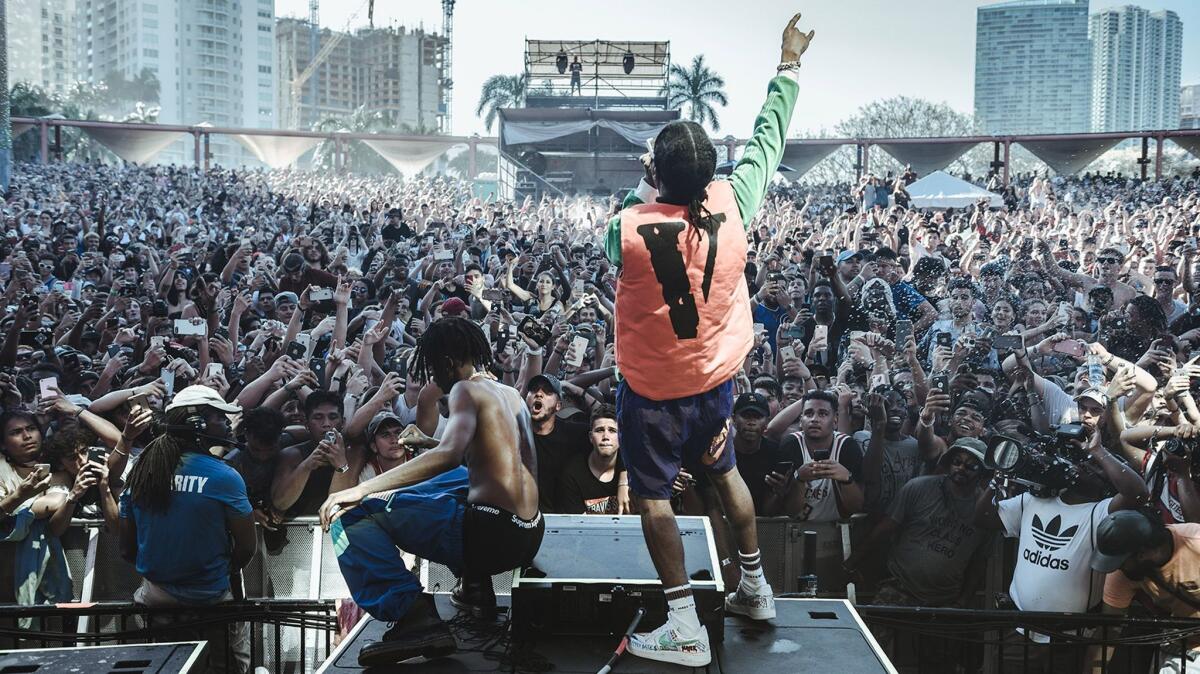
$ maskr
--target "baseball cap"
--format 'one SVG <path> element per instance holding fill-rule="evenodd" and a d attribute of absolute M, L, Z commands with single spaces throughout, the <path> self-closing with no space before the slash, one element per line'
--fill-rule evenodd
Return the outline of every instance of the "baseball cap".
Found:
<path fill-rule="evenodd" d="M 557 396 L 562 397 L 562 386 L 560 381 L 553 375 L 542 373 L 531 378 L 526 387 L 526 392 L 530 391 L 539 383 L 546 384 Z"/>
<path fill-rule="evenodd" d="M 298 297 L 294 292 L 286 291 L 276 294 L 274 298 L 276 305 L 279 305 L 283 303 L 289 303 L 297 306 L 299 302 Z"/>
<path fill-rule="evenodd" d="M 1128 558 L 1148 547 L 1152 543 L 1154 530 L 1146 516 L 1135 510 L 1123 510 L 1108 515 L 1101 521 L 1096 530 L 1096 553 L 1091 562 L 1092 569 L 1109 574 L 1119 569 Z"/>
<path fill-rule="evenodd" d="M 736 414 L 749 410 L 758 412 L 764 416 L 769 416 L 770 413 L 767 399 L 763 395 L 753 392 L 747 392 L 738 396 L 733 407 L 733 413 Z"/>
<path fill-rule="evenodd" d="M 844 250 L 836 257 L 836 263 L 840 264 L 855 258 L 862 259 L 862 253 L 857 251 Z"/>
<path fill-rule="evenodd" d="M 191 385 L 178 392 L 164 411 L 169 412 L 175 409 L 190 407 L 209 406 L 224 412 L 231 413 L 242 412 L 241 407 L 227 402 L 213 389 L 207 386 L 199 385 Z"/>
<path fill-rule="evenodd" d="M 965 437 L 957 439 L 939 458 L 938 463 L 939 467 L 948 462 L 953 454 L 960 451 L 968 453 L 978 460 L 981 465 L 985 464 L 984 458 L 987 447 L 984 442 L 976 438 Z"/>
<path fill-rule="evenodd" d="M 444 316 L 457 316 L 462 314 L 468 312 L 468 308 L 461 298 L 455 297 L 451 297 L 444 302 L 441 306 L 441 311 Z"/>
<path fill-rule="evenodd" d="M 403 422 L 397 415 L 390 411 L 385 411 L 378 412 L 370 421 L 367 428 L 367 436 L 369 440 L 373 440 L 376 433 L 386 422 L 393 422 L 402 427 L 404 426 Z"/>
<path fill-rule="evenodd" d="M 294 252 L 287 255 L 283 261 L 282 266 L 283 270 L 288 273 L 294 273 L 300 271 L 304 264 L 304 257 L 298 253 Z"/>
<path fill-rule="evenodd" d="M 1089 386 L 1081 391 L 1075 396 L 1075 400 L 1078 400 L 1082 398 L 1087 398 L 1102 406 L 1107 406 L 1108 400 L 1106 392 L 1098 388 Z"/>

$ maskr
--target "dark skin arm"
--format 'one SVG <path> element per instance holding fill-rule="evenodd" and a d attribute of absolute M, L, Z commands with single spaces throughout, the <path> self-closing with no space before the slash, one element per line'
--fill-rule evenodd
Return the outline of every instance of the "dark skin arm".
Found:
<path fill-rule="evenodd" d="M 242 569 L 252 560 L 257 544 L 257 539 L 253 515 L 248 516 L 227 518 L 226 524 L 232 538 L 231 565 L 233 569 Z"/>
<path fill-rule="evenodd" d="M 130 518 L 124 518 L 120 520 L 120 533 L 119 537 L 120 547 L 120 552 L 122 559 L 131 564 L 135 564 L 137 555 L 137 543 L 136 524 L 131 512 Z"/>
<path fill-rule="evenodd" d="M 979 527 L 990 530 L 1003 530 L 1003 523 L 999 516 L 998 508 L 993 499 L 995 493 L 990 485 L 982 491 L 976 502 L 975 523 Z"/>
<path fill-rule="evenodd" d="M 884 429 L 887 422 L 887 409 L 883 397 L 877 394 L 869 394 L 866 399 L 866 407 L 871 423 L 871 434 L 863 464 L 864 483 L 866 503 L 869 508 L 875 507 L 878 503 L 880 487 L 882 480 L 882 473 L 884 449 Z"/>

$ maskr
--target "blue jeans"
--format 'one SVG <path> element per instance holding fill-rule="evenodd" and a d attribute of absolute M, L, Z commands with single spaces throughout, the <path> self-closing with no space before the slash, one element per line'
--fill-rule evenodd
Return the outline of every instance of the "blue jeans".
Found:
<path fill-rule="evenodd" d="M 403 617 L 423 589 L 418 578 L 403 562 L 399 550 L 445 565 L 461 577 L 463 566 L 463 517 L 469 489 L 467 469 L 461 466 L 424 482 L 399 490 L 384 498 L 367 498 L 332 524 L 330 531 L 341 571 L 354 600 L 363 610 L 378 620 L 395 621 Z"/>

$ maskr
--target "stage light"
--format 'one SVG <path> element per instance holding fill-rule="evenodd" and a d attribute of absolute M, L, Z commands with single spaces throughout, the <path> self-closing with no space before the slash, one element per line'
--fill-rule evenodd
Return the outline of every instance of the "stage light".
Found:
<path fill-rule="evenodd" d="M 631 74 L 635 65 L 635 57 L 631 52 L 627 50 L 623 58 L 622 64 L 625 75 Z"/>
<path fill-rule="evenodd" d="M 556 57 L 556 67 L 559 73 L 560 74 L 564 74 L 568 66 L 568 57 L 564 49 L 560 49 Z"/>

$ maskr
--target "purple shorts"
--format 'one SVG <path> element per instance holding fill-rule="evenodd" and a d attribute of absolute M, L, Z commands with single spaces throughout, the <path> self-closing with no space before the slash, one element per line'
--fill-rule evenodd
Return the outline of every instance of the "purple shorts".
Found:
<path fill-rule="evenodd" d="M 685 468 L 694 476 L 703 471 L 710 474 L 724 474 L 735 466 L 731 427 L 733 384 L 732 379 L 707 392 L 683 398 L 663 401 L 650 400 L 636 393 L 622 380 L 617 389 L 617 413 L 621 458 L 628 473 L 632 492 L 641 498 L 668 499 L 672 496 L 671 487 L 681 468 Z"/>

